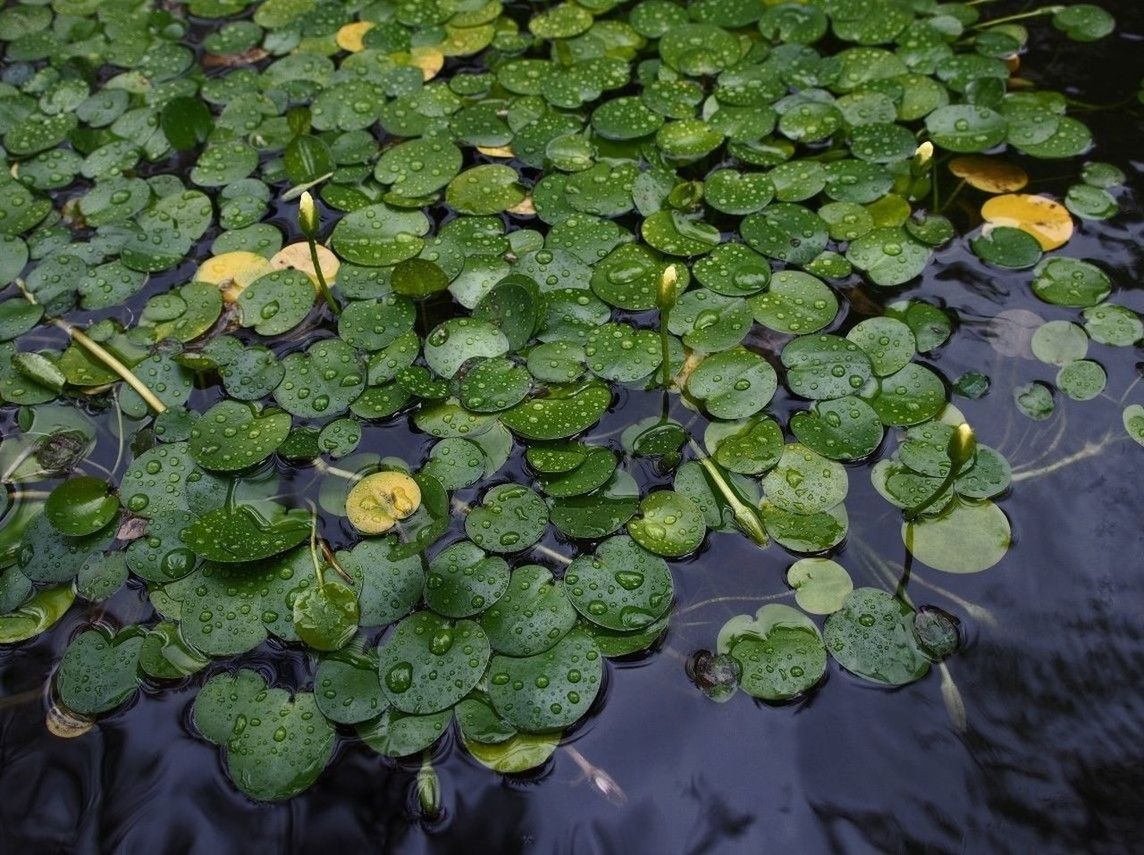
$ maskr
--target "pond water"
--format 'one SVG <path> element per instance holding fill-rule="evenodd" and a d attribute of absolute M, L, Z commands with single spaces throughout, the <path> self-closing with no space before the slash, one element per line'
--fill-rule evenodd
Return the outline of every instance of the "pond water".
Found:
<path fill-rule="evenodd" d="M 1058 396 L 1052 417 L 1034 422 L 1012 405 L 1013 389 L 1036 379 L 1052 383 L 1057 372 L 1019 347 L 1021 328 L 992 321 L 1001 309 L 1032 311 L 1045 320 L 1075 320 L 1077 310 L 1044 304 L 1030 293 L 1028 271 L 1006 272 L 985 266 L 959 240 L 939 250 L 923 277 L 890 292 L 860 286 L 835 324 L 844 328 L 902 296 L 928 298 L 953 311 L 958 321 L 951 341 L 924 360 L 951 380 L 972 369 L 990 377 L 989 393 L 979 399 L 953 398 L 982 441 L 1004 453 L 1013 466 L 1014 485 L 1000 502 L 1012 525 L 1014 545 L 998 565 L 985 573 L 953 576 L 915 565 L 907 590 L 915 603 L 937 605 L 960 618 L 966 642 L 947 670 L 965 709 L 965 730 L 953 726 L 940 671 L 896 690 L 873 686 L 829 663 L 824 687 L 794 704 L 770 705 L 739 695 L 720 705 L 706 698 L 688 678 L 687 663 L 697 651 L 710 648 L 726 620 L 769 602 L 793 604 L 783 577 L 795 557 L 776 545 L 760 551 L 741 535 L 711 534 L 698 553 L 672 563 L 677 605 L 663 641 L 643 656 L 611 662 L 594 711 L 536 773 L 502 778 L 476 763 L 449 733 L 433 750 L 443 813 L 433 822 L 419 818 L 415 785 L 421 761 L 390 761 L 347 739 L 313 787 L 283 803 L 250 801 L 227 780 L 216 747 L 194 734 L 190 710 L 203 676 L 161 689 L 145 687 L 137 699 L 78 739 L 58 739 L 45 728 L 46 678 L 74 635 L 97 617 L 125 624 L 146 619 L 150 609 L 142 589 L 128 587 L 103 604 L 76 605 L 49 634 L 0 651 L 0 849 L 10 852 L 282 852 L 354 847 L 397 852 L 540 852 L 715 853 L 780 851 L 1119 852 L 1138 849 L 1144 811 L 1144 597 L 1141 450 L 1120 427 L 1123 405 L 1144 400 L 1140 349 L 1091 345 L 1088 354 L 1107 370 L 1107 392 L 1089 401 Z M 1144 313 L 1144 230 L 1139 195 L 1141 120 L 1137 112 L 1083 112 L 1097 142 L 1087 158 L 1116 164 L 1130 177 L 1113 220 L 1079 220 L 1067 254 L 1097 260 L 1112 278 L 1118 303 Z M 1037 79 L 1085 102 L 1112 103 L 1132 96 L 1140 82 L 1144 13 L 1129 1 L 1103 4 L 1117 15 L 1118 32 L 1096 45 L 1064 43 L 1055 33 L 1034 30 L 1023 63 Z M 848 568 L 856 585 L 888 586 L 869 557 L 901 565 L 900 512 L 877 495 L 864 468 L 855 466 L 849 483 L 850 536 L 832 556 Z M 307 655 L 296 647 L 269 642 L 235 660 L 300 689 L 313 679 Z M 359 450 L 422 459 L 427 439 L 404 421 L 366 428 Z M 659 393 L 627 391 L 589 436 L 613 439 L 628 423 L 660 411 Z M 1072 168 L 1051 161 L 1028 165 L 1039 192 L 1064 194 Z M 315 470 L 280 465 L 280 473 L 294 499 L 318 495 Z M 800 402 L 781 389 L 770 409 L 783 424 Z M 153 279 L 145 295 L 186 279 L 194 263 Z M 200 411 L 221 395 L 217 388 L 194 391 L 189 406 Z M 345 527 L 331 523 L 323 532 L 336 549 L 352 541 Z M 497 480 L 529 479 L 522 461 L 510 461 Z M 645 483 L 671 484 L 650 465 L 640 464 Z M 293 205 L 283 205 L 275 223 L 292 230 Z M 96 458 L 111 466 L 116 448 L 99 448 Z M 468 487 L 457 498 L 475 502 L 482 490 Z M 671 414 L 686 424 L 692 414 L 681 406 Z M 4 408 L 6 430 L 14 429 L 13 407 Z"/>

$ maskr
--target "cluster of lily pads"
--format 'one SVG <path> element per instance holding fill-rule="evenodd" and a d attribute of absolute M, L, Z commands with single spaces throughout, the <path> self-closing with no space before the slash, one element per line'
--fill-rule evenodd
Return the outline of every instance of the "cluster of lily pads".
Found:
<path fill-rule="evenodd" d="M 288 798 L 312 784 L 331 759 L 339 731 L 392 758 L 423 753 L 454 725 L 474 758 L 503 773 L 537 767 L 591 710 L 606 682 L 605 661 L 650 650 L 667 631 L 675 591 L 670 565 L 722 531 L 804 555 L 787 574 L 801 610 L 775 604 L 727 623 L 718 639 L 719 684 L 774 702 L 814 690 L 830 656 L 855 675 L 895 686 L 918 678 L 957 647 L 956 620 L 880 589 L 857 587 L 829 554 L 847 537 L 848 464 L 876 459 L 888 433 L 902 433 L 896 451 L 871 469 L 875 488 L 904 512 L 903 540 L 917 560 L 945 572 L 978 572 L 998 562 L 1010 543 L 1007 517 L 992 501 L 1009 488 L 1009 465 L 997 451 L 967 440 L 943 377 L 926 361 L 953 333 L 951 314 L 932 302 L 899 298 L 884 311 L 847 316 L 849 291 L 892 289 L 913 281 L 958 233 L 938 199 L 959 178 L 990 194 L 973 250 L 990 265 L 1036 268 L 1033 291 L 1052 304 L 1081 307 L 1094 340 L 1129 345 L 1140 338 L 1140 319 L 1106 300 L 1112 285 L 1095 264 L 1047 253 L 1064 244 L 1039 215 L 1047 204 L 1085 218 L 1114 212 L 1115 168 L 1091 163 L 1062 206 L 1000 181 L 1002 149 L 1023 158 L 1073 158 L 1091 139 L 1063 98 L 1017 77 L 1026 19 L 1044 15 L 1068 37 L 1089 42 L 1112 31 L 1108 14 L 1089 4 L 1054 6 L 987 22 L 977 4 L 892 0 L 502 3 L 498 0 L 195 0 L 176 6 L 129 0 L 54 0 L 11 4 L 1 12 L 0 136 L 5 160 L 0 217 L 0 394 L 16 425 L 0 446 L 6 504 L 1 532 L 0 643 L 18 643 L 50 628 L 76 600 L 104 602 L 126 587 L 146 595 L 148 617 L 122 629 L 98 623 L 74 636 L 54 675 L 53 704 L 75 731 L 128 702 L 142 686 L 208 674 L 194 704 L 194 728 L 221 748 L 234 784 L 256 799 Z M 266 643 L 306 650 L 313 667 L 313 691 L 274 687 L 263 672 L 227 663 Z M 1037 356 L 1061 366 L 1060 388 L 1081 398 L 1097 383 L 1080 343 L 1047 324 L 1035 338 Z M 591 429 L 625 398 L 660 389 L 665 412 L 594 437 Z M 388 424 L 411 424 L 431 442 L 420 461 L 379 454 Z M 784 426 L 767 408 L 777 395 L 806 403 Z M 317 491 L 296 490 L 296 472 L 313 470 Z"/>

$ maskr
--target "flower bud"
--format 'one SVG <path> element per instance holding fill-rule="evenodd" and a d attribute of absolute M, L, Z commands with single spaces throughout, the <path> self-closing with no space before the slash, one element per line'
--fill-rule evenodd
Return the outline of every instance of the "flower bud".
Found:
<path fill-rule="evenodd" d="M 956 472 L 966 465 L 974 456 L 977 446 L 975 435 L 971 427 L 966 423 L 961 423 L 955 430 L 947 446 L 947 452 L 950 458 L 953 469 Z"/>
<path fill-rule="evenodd" d="M 677 298 L 676 289 L 678 281 L 678 274 L 675 264 L 670 264 L 661 275 L 657 289 L 656 304 L 661 311 L 668 310 L 674 307 Z"/>
<path fill-rule="evenodd" d="M 316 238 L 319 226 L 317 210 L 310 192 L 306 191 L 301 194 L 299 205 L 299 213 L 298 220 L 300 229 L 307 238 L 312 240 Z"/>

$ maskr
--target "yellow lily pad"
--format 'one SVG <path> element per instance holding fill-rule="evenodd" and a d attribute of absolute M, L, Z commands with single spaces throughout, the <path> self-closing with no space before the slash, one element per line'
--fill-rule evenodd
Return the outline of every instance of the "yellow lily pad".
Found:
<path fill-rule="evenodd" d="M 286 246 L 273 256 L 268 263 L 273 270 L 288 269 L 295 269 L 306 274 L 317 287 L 317 279 L 308 244 L 304 240 Z M 326 283 L 332 286 L 336 280 L 340 265 L 340 261 L 333 252 L 322 245 L 317 244 L 317 254 Z"/>
<path fill-rule="evenodd" d="M 343 25 L 336 34 L 336 43 L 341 49 L 355 53 L 364 49 L 363 39 L 365 34 L 376 25 L 371 21 L 359 21 Z"/>
<path fill-rule="evenodd" d="M 224 300 L 233 303 L 247 286 L 257 279 L 274 269 L 265 257 L 253 252 L 245 251 L 234 251 L 221 254 L 208 259 L 201 264 L 194 276 L 195 280 L 215 285 L 222 289 Z"/>
<path fill-rule="evenodd" d="M 355 484 L 351 489 L 346 500 L 346 515 L 352 525 L 364 534 L 380 534 L 392 528 L 396 522 L 412 515 L 421 504 L 421 491 L 416 481 L 408 475 L 399 472 L 387 471 L 370 475 Z"/>
<path fill-rule="evenodd" d="M 1028 174 L 1020 167 L 997 158 L 982 156 L 959 156 L 950 161 L 949 167 L 952 174 L 962 179 L 971 186 L 982 191 L 995 194 L 1014 193 L 1028 185 Z"/>
<path fill-rule="evenodd" d="M 1073 221 L 1068 211 L 1062 204 L 1043 196 L 1024 194 L 1007 194 L 993 197 L 982 206 L 981 214 L 986 221 L 996 226 L 1008 226 L 1020 229 L 1035 237 L 1044 251 L 1050 251 L 1064 245 L 1073 235 Z"/>

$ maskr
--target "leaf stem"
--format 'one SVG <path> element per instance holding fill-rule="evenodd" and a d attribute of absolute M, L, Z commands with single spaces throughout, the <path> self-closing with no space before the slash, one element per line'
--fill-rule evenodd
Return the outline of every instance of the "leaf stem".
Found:
<path fill-rule="evenodd" d="M 1065 7 L 1057 5 L 1043 7 L 1029 11 L 1006 16 L 986 21 L 971 27 L 974 30 L 981 30 L 993 27 L 1002 24 L 1047 15 L 1055 14 Z"/>
<path fill-rule="evenodd" d="M 311 504 L 311 526 L 309 547 L 313 565 L 320 590 L 326 586 L 325 577 L 321 562 L 318 555 L 318 549 L 317 526 L 318 516 L 315 508 Z"/>
<path fill-rule="evenodd" d="M 64 320 L 56 318 L 49 322 L 63 330 L 80 346 L 110 370 L 116 374 L 135 391 L 156 414 L 161 414 L 167 411 L 167 407 L 150 388 L 145 385 L 128 367 L 107 350 L 89 337 L 79 328 Z"/>
<path fill-rule="evenodd" d="M 327 282 L 325 278 L 317 251 L 317 244 L 313 237 L 307 236 L 307 240 L 310 252 L 311 261 L 314 267 L 320 293 L 325 301 L 335 316 L 340 314 L 341 308 L 334 298 Z"/>

